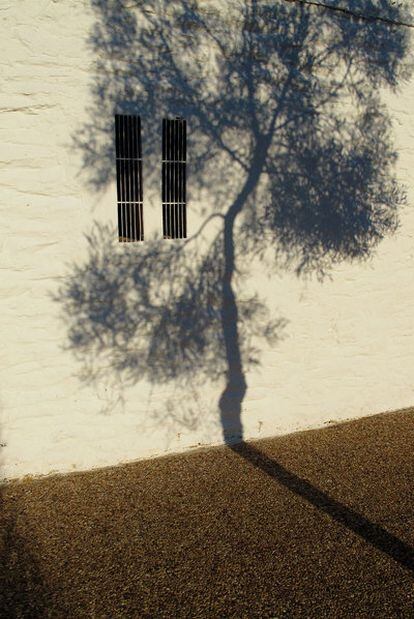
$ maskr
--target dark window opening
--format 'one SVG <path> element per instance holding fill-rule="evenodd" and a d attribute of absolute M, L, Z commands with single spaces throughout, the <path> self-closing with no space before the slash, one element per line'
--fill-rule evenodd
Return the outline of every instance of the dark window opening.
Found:
<path fill-rule="evenodd" d="M 139 116 L 127 115 L 115 115 L 116 166 L 117 180 L 118 233 L 120 242 L 144 241 L 143 215 L 142 161 L 141 126 L 141 120 Z"/>
<path fill-rule="evenodd" d="M 163 119 L 162 128 L 162 198 L 163 220 L 163 236 L 168 239 L 187 238 L 186 203 L 186 120 L 177 117 L 176 119 Z"/>

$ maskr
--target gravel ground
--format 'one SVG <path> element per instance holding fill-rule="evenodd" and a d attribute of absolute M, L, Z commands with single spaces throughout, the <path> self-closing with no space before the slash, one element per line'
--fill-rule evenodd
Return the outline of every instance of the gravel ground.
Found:
<path fill-rule="evenodd" d="M 230 447 L 214 448 L 107 469 L 8 484 L 1 489 L 0 617 L 136 618 L 225 617 L 344 617 L 355 618 L 414 617 L 414 410 L 404 410 L 307 432 Z"/>

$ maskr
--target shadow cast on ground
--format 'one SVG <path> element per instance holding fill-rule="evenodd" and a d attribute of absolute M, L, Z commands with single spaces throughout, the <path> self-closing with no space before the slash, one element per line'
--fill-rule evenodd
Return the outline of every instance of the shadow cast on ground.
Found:
<path fill-rule="evenodd" d="M 414 573 L 414 548 L 407 544 L 378 525 L 372 522 L 364 516 L 351 509 L 290 471 L 275 460 L 270 458 L 252 444 L 242 442 L 230 447 L 234 452 L 261 470 L 295 494 L 304 499 L 319 510 L 325 513 L 331 518 L 345 527 L 410 571 Z"/>
<path fill-rule="evenodd" d="M 414 464 L 412 446 L 414 438 L 413 410 L 408 410 L 358 420 L 323 429 L 229 447 L 219 447 L 111 468 L 13 483 L 3 488 L 0 520 L 2 551 L 0 558 L 0 617 L 9 617 L 261 617 L 294 617 L 303 618 L 373 616 L 390 617 L 411 616 L 413 597 L 413 510 L 410 491 Z"/>

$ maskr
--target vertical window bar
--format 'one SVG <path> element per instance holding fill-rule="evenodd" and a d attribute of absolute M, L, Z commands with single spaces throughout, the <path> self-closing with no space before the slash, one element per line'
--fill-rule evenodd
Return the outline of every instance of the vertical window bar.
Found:
<path fill-rule="evenodd" d="M 143 208 L 143 170 L 142 159 L 143 155 L 142 152 L 141 123 L 141 119 L 138 115 L 138 129 L 137 133 L 138 147 L 138 164 L 139 174 L 140 192 L 139 199 L 138 208 L 140 215 L 139 219 L 140 225 L 139 230 L 139 234 L 138 238 L 142 241 L 144 240 L 144 231 Z"/>
<path fill-rule="evenodd" d="M 167 213 L 166 212 L 167 208 L 165 203 L 163 203 L 162 206 L 162 213 L 163 231 L 163 235 L 165 239 L 167 223 L 166 216 Z"/>
<path fill-rule="evenodd" d="M 130 202 L 130 160 L 125 158 L 123 164 L 124 162 L 125 186 L 125 201 L 126 203 Z"/>
<path fill-rule="evenodd" d="M 181 198 L 180 197 L 179 183 L 180 177 L 180 163 L 179 150 L 180 128 L 180 119 L 176 119 L 175 123 L 176 127 L 175 134 L 175 165 L 174 163 L 175 171 L 175 191 L 176 209 L 175 207 L 176 215 L 176 233 L 178 238 L 182 238 L 181 235 L 181 221 L 179 203 Z"/>
<path fill-rule="evenodd" d="M 125 236 L 127 241 L 131 241 L 130 224 L 130 204 L 128 201 L 125 205 L 126 217 L 126 232 Z"/>
<path fill-rule="evenodd" d="M 184 233 L 183 210 L 183 178 L 182 171 L 183 167 L 182 158 L 182 142 L 183 136 L 182 125 L 182 121 L 179 124 L 178 138 L 178 142 L 179 178 L 179 185 L 178 189 L 179 193 L 179 199 L 180 203 L 179 208 L 180 232 L 180 238 L 184 238 Z"/>
<path fill-rule="evenodd" d="M 173 203 L 174 199 L 173 188 L 173 180 L 174 176 L 173 161 L 174 129 L 174 120 L 169 120 L 170 128 L 170 141 L 169 158 L 170 180 L 169 186 L 170 192 L 169 200 L 170 206 L 170 215 L 171 219 L 170 228 L 170 238 L 175 238 L 174 229 L 175 221 L 174 216 Z"/>
<path fill-rule="evenodd" d="M 162 213 L 163 235 L 165 239 L 166 234 L 167 224 L 165 199 L 166 201 L 166 166 L 165 162 L 166 156 L 166 119 L 163 119 L 162 122 L 162 193 Z"/>
<path fill-rule="evenodd" d="M 179 238 L 179 234 L 178 217 L 178 205 L 175 201 L 173 205 L 174 215 L 174 238 Z"/>
<path fill-rule="evenodd" d="M 141 119 L 142 118 L 138 117 L 138 157 L 141 161 L 142 159 L 142 150 L 141 131 Z"/>
<path fill-rule="evenodd" d="M 132 203 L 136 200 L 135 193 L 135 161 L 133 149 L 134 131 L 134 127 L 133 118 L 132 115 L 129 119 L 129 129 L 128 134 L 129 140 L 129 152 L 130 158 L 129 162 L 130 174 L 130 180 L 129 184 L 130 190 L 130 197 L 131 225 L 131 229 L 130 231 L 131 235 L 131 239 L 134 240 L 134 235 L 132 229 L 132 214 L 133 210 Z"/>
<path fill-rule="evenodd" d="M 125 238 L 125 207 L 124 209 L 125 201 L 125 181 L 124 166 L 125 160 L 123 159 L 119 159 L 121 174 L 121 191 L 119 199 L 122 201 L 120 207 L 121 205 L 121 227 L 119 231 L 119 239 L 123 242 Z M 123 146 L 120 151 L 123 152 Z"/>
<path fill-rule="evenodd" d="M 136 189 L 136 185 L 135 166 L 136 160 L 132 159 L 130 161 L 130 168 L 131 172 L 130 181 L 130 201 L 132 202 L 136 202 L 137 200 Z"/>
<path fill-rule="evenodd" d="M 165 141 L 163 145 L 163 153 L 164 177 L 164 200 L 166 212 L 166 226 L 164 230 L 164 237 L 168 239 L 169 231 L 169 211 L 167 203 L 168 201 L 168 162 L 167 164 L 168 156 L 168 147 L 169 127 L 168 120 L 164 118 L 165 124 Z"/>
<path fill-rule="evenodd" d="M 165 154 L 165 174 L 166 178 L 165 191 L 165 196 L 167 220 L 167 225 L 165 233 L 166 237 L 169 238 L 169 225 L 170 223 L 168 202 L 169 196 L 169 168 L 168 164 L 169 148 L 169 122 L 166 118 L 166 131 Z"/>
<path fill-rule="evenodd" d="M 186 168 L 184 164 L 183 169 L 183 185 L 184 189 L 183 194 L 183 203 L 182 207 L 183 211 L 183 230 L 184 238 L 188 237 L 187 236 L 187 225 L 186 212 L 187 214 L 186 207 Z"/>
<path fill-rule="evenodd" d="M 186 149 L 187 145 L 186 134 L 186 124 L 187 124 L 185 120 L 183 120 L 183 160 L 185 163 L 187 158 L 186 155 Z"/>
<path fill-rule="evenodd" d="M 125 205 L 125 239 L 126 243 L 131 241 L 130 228 L 130 203 L 126 202 Z"/>
<path fill-rule="evenodd" d="M 118 213 L 118 233 L 120 242 L 129 242 L 140 241 L 144 240 L 143 227 L 143 201 L 142 168 L 141 120 L 139 116 L 115 114 L 115 139 Z"/>
<path fill-rule="evenodd" d="M 185 238 L 187 235 L 187 211 L 186 207 L 187 197 L 187 184 L 186 175 L 187 169 L 186 165 L 187 155 L 187 124 L 185 120 L 183 122 L 183 196 L 184 206 L 183 210 L 184 218 L 184 226 L 185 232 L 184 231 Z"/>
<path fill-rule="evenodd" d="M 129 132 L 128 130 L 129 136 L 129 155 L 131 159 L 133 159 L 137 157 L 134 153 L 134 146 L 133 148 L 134 140 L 135 124 L 131 115 L 129 118 Z"/>
<path fill-rule="evenodd" d="M 122 211 L 120 203 L 119 203 L 122 187 L 121 162 L 119 158 L 120 157 L 121 139 L 120 137 L 121 133 L 121 120 L 118 114 L 115 118 L 115 135 L 116 157 L 117 188 L 118 210 L 118 230 L 121 230 L 122 226 Z"/>
<path fill-rule="evenodd" d="M 135 219 L 135 212 L 136 206 L 135 204 L 131 204 L 129 205 L 130 213 L 130 237 L 131 241 L 135 241 L 136 240 Z"/>
<path fill-rule="evenodd" d="M 124 224 L 125 220 L 124 203 L 119 204 L 121 211 L 121 227 L 119 233 L 119 237 L 120 241 L 124 242 Z"/>
<path fill-rule="evenodd" d="M 175 237 L 180 239 L 180 230 L 178 214 L 178 205 L 177 203 L 179 199 L 178 188 L 178 137 L 179 121 L 174 121 L 175 126 L 174 139 L 174 157 L 175 161 L 173 165 L 174 167 L 174 200 L 175 222 Z"/>
<path fill-rule="evenodd" d="M 133 130 L 132 117 L 128 116 L 127 129 L 128 127 L 127 133 L 128 155 L 128 162 L 129 174 L 128 176 L 129 200 L 130 205 L 129 210 L 132 216 L 131 202 L 134 200 L 133 191 L 133 164 L 134 164 L 132 148 Z M 132 228 L 130 228 L 130 236 L 132 239 Z"/>
<path fill-rule="evenodd" d="M 127 159 L 131 159 L 131 155 L 132 155 L 130 146 L 131 140 L 131 122 L 130 116 L 125 116 L 125 155 Z"/>
<path fill-rule="evenodd" d="M 136 117 L 132 116 L 134 117 L 131 117 L 132 127 L 132 156 L 135 161 L 138 157 L 137 152 L 137 143 L 136 145 L 137 137 L 137 126 Z"/>
<path fill-rule="evenodd" d="M 182 122 L 179 123 L 178 144 L 178 151 L 179 155 L 178 156 L 179 161 L 178 165 L 179 169 L 179 199 L 180 203 L 179 208 L 180 230 L 180 238 L 184 238 L 183 229 L 183 210 L 182 205 L 183 201 L 182 190 L 182 155 L 181 151 L 182 135 Z"/>
<path fill-rule="evenodd" d="M 117 206 L 118 212 L 118 225 L 119 237 L 121 237 L 122 222 L 122 207 L 121 203 L 118 202 Z"/>
<path fill-rule="evenodd" d="M 127 178 L 126 163 L 126 159 L 122 157 L 121 161 L 122 177 L 122 196 L 121 198 L 123 202 L 125 202 L 127 198 L 126 199 L 127 189 L 127 181 L 126 183 Z"/>
<path fill-rule="evenodd" d="M 164 238 L 186 238 L 186 121 L 178 117 L 174 119 L 163 119 L 162 124 L 162 169 L 161 173 L 162 183 L 162 210 L 163 232 Z"/>
<path fill-rule="evenodd" d="M 121 126 L 120 147 L 120 151 L 121 149 L 120 155 L 122 159 L 125 159 L 126 155 L 125 150 L 125 117 L 121 115 Z"/>
<path fill-rule="evenodd" d="M 171 207 L 172 197 L 172 193 L 171 189 L 172 179 L 171 158 L 172 154 L 172 144 L 173 124 L 170 119 L 168 122 L 169 131 L 168 132 L 168 144 L 167 155 L 168 161 L 167 165 L 168 169 L 168 190 L 167 197 L 168 203 L 169 223 L 169 227 L 168 234 L 169 238 L 173 238 L 173 216 Z"/>
<path fill-rule="evenodd" d="M 175 206 L 176 202 L 175 189 L 175 154 L 176 132 L 176 121 L 172 119 L 171 124 L 172 131 L 171 134 L 171 164 L 170 162 L 171 170 L 171 208 L 173 224 L 172 225 L 172 237 L 177 239 L 176 224 L 176 215 Z"/>
<path fill-rule="evenodd" d="M 171 182 L 172 178 L 171 163 L 171 152 L 172 130 L 172 123 L 169 119 L 167 122 L 168 130 L 167 156 L 167 168 L 168 172 L 167 191 L 168 213 L 168 239 L 173 237 L 172 231 L 173 219 L 171 209 L 171 202 L 172 198 L 171 193 Z"/>
<path fill-rule="evenodd" d="M 134 204 L 133 206 L 134 224 L 133 223 L 134 229 L 133 227 L 134 233 L 133 237 L 134 236 L 133 240 L 138 242 L 138 231 L 140 223 L 138 211 L 139 206 L 138 204 Z"/>

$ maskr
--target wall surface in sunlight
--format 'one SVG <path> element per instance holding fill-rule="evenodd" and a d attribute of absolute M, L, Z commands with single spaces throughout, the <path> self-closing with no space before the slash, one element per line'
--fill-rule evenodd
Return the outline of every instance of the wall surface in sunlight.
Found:
<path fill-rule="evenodd" d="M 2 12 L 4 35 L 1 143 L 2 154 L 1 265 L 0 293 L 2 300 L 1 330 L 0 459 L 4 478 L 98 467 L 224 441 L 219 405 L 228 372 L 219 328 L 209 314 L 217 310 L 214 288 L 202 288 L 213 269 L 199 266 L 196 302 L 189 302 L 188 274 L 198 262 L 189 255 L 186 266 L 172 268 L 162 291 L 187 286 L 185 299 L 172 310 L 152 279 L 149 287 L 148 320 L 134 296 L 145 294 L 147 279 L 140 289 L 141 269 L 133 270 L 145 254 L 149 273 L 163 260 L 163 247 L 176 247 L 183 241 L 162 241 L 159 184 L 160 141 L 151 134 L 149 126 L 160 126 L 163 110 L 146 106 L 142 113 L 133 86 L 128 90 L 130 66 L 143 74 L 139 59 L 155 51 L 151 44 L 130 62 L 121 54 L 119 68 L 125 68 L 122 96 L 111 90 L 111 74 L 105 84 L 100 80 L 108 67 L 106 46 L 95 43 L 115 2 L 24 0 L 18 3 L 6 2 Z M 251 257 L 242 246 L 236 262 L 240 277 L 235 283 L 241 319 L 251 326 L 240 332 L 247 390 L 240 406 L 245 439 L 264 437 L 414 405 L 414 118 L 414 81 L 405 76 L 391 88 L 381 86 L 381 101 L 391 122 L 390 137 L 397 158 L 392 170 L 407 199 L 398 208 L 399 229 L 383 238 L 363 260 L 335 260 L 324 278 L 319 272 L 303 274 L 280 261 L 273 263 L 268 246 L 261 256 L 259 233 Z M 239 136 L 236 130 L 242 121 L 232 116 L 227 126 L 220 127 L 220 119 L 207 118 L 208 132 L 189 120 L 188 187 L 188 230 L 191 237 L 211 214 L 221 214 L 209 221 L 194 244 L 200 257 L 207 254 L 221 228 L 221 218 L 243 182 L 243 165 L 224 152 L 210 162 L 222 176 L 220 183 L 197 163 L 191 140 L 207 159 L 211 142 L 225 136 L 231 153 L 243 154 L 252 142 L 245 124 Z M 134 245 L 117 243 L 115 168 L 111 135 L 114 110 L 141 113 L 143 126 L 145 243 Z M 284 152 L 275 150 L 274 163 L 282 156 L 286 175 L 276 191 L 264 182 L 254 188 L 250 214 L 268 192 L 283 193 L 285 208 L 277 221 L 285 221 L 293 188 L 292 164 Z M 148 351 L 148 326 L 165 306 L 172 324 L 150 340 L 157 351 L 155 361 Z M 215 70 L 216 43 L 206 37 L 198 48 L 199 60 Z M 301 18 L 306 27 L 329 9 L 307 6 Z M 368 2 L 329 1 L 332 5 L 364 10 Z M 187 36 L 200 32 L 200 23 L 187 13 Z M 100 320 L 91 317 L 91 307 L 80 299 L 90 294 Z M 293 123 L 288 136 L 293 145 L 301 125 Z M 193 342 L 189 351 L 174 352 L 187 337 Z M 264 87 L 254 95 L 264 100 L 274 95 Z M 223 16 L 228 31 L 243 26 Z M 391 39 L 408 26 L 389 26 Z M 150 11 L 151 3 L 136 2 L 137 11 Z M 177 103 L 177 113 L 190 109 L 189 102 Z M 114 318 L 121 293 L 124 313 Z M 261 337 L 271 322 L 275 337 Z M 151 361 L 151 373 L 140 366 L 147 356 Z M 220 6 L 203 2 L 204 14 Z M 367 22 L 352 22 L 352 28 L 367 29 Z M 203 102 L 199 102 L 194 118 L 201 118 Z M 411 17 L 404 3 L 401 22 Z M 345 96 L 331 105 L 350 105 Z M 370 3 L 380 17 L 382 3 Z M 307 176 L 318 171 L 305 163 Z M 393 20 L 394 14 L 385 9 L 384 17 Z M 246 233 L 241 219 L 240 239 Z M 323 41 L 314 47 L 323 53 Z M 294 5 L 281 0 L 276 6 Z M 349 16 L 336 17 L 348 24 Z M 134 323 L 139 308 L 140 323 Z"/>

